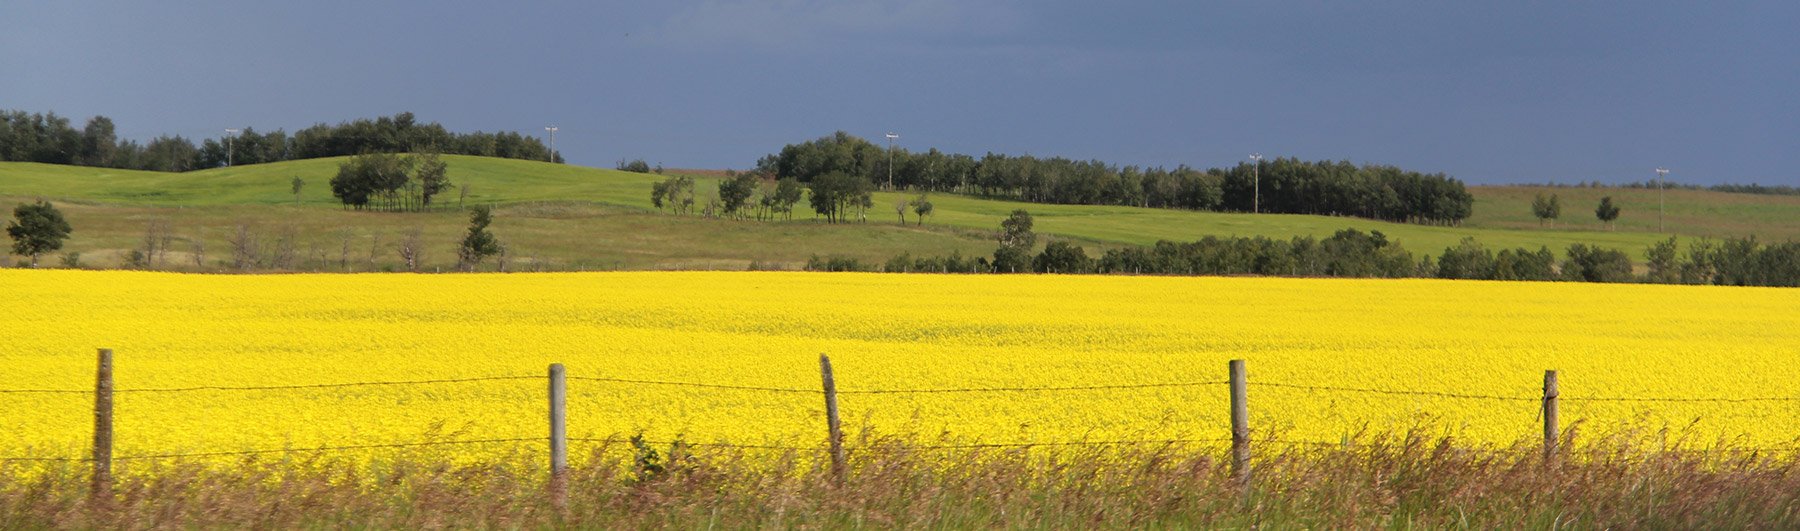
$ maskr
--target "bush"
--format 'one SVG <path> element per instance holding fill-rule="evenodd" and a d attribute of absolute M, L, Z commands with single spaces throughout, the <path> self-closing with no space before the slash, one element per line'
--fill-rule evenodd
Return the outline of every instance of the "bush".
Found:
<path fill-rule="evenodd" d="M 812 255 L 804 268 L 808 271 L 843 272 L 862 272 L 873 271 L 873 268 L 865 265 L 855 258 L 838 255 L 822 257 L 818 255 Z"/>
<path fill-rule="evenodd" d="M 1051 241 L 1046 247 L 1033 261 L 1033 270 L 1039 273 L 1079 274 L 1091 272 L 1093 268 L 1092 260 L 1087 256 L 1084 249 L 1066 241 Z"/>
<path fill-rule="evenodd" d="M 1568 250 L 1568 257 L 1562 264 L 1562 275 L 1569 280 L 1592 282 L 1628 282 L 1633 280 L 1631 262 L 1626 254 L 1618 250 L 1594 248 L 1583 244 L 1572 244 Z"/>
<path fill-rule="evenodd" d="M 621 160 L 617 162 L 616 169 L 623 171 L 648 174 L 651 173 L 651 168 L 642 158 L 629 161 Z"/>

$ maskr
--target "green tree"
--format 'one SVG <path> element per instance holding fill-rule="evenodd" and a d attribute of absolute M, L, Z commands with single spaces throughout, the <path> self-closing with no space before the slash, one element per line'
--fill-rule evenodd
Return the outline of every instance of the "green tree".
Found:
<path fill-rule="evenodd" d="M 1033 270 L 1040 273 L 1050 273 L 1073 274 L 1087 273 L 1093 271 L 1093 262 L 1086 254 L 1084 249 L 1067 241 L 1056 240 L 1050 242 L 1043 251 L 1033 261 Z"/>
<path fill-rule="evenodd" d="M 1001 245 L 1007 247 L 1020 247 L 1028 249 L 1035 245 L 1035 235 L 1033 231 L 1033 218 L 1028 212 L 1022 209 L 1015 209 L 1001 224 L 1002 232 L 999 238 Z"/>
<path fill-rule="evenodd" d="M 667 205 L 669 182 L 665 181 L 653 183 L 651 197 L 652 204 L 660 211 Z"/>
<path fill-rule="evenodd" d="M 104 167 L 116 167 L 115 157 L 118 151 L 118 145 L 113 122 L 105 116 L 95 116 L 88 121 L 82 132 L 81 152 L 76 162 L 81 165 Z"/>
<path fill-rule="evenodd" d="M 1009 246 L 1002 246 L 997 248 L 994 256 L 993 271 L 997 273 L 1016 273 L 1032 270 L 1032 257 L 1027 249 Z"/>
<path fill-rule="evenodd" d="M 29 257 L 31 267 L 37 267 L 39 255 L 60 249 L 63 242 L 72 232 L 72 228 L 59 210 L 49 203 L 40 200 L 32 204 L 20 204 L 14 211 L 14 220 L 10 221 L 7 228 L 7 233 L 13 240 L 12 251 L 17 254 Z"/>
<path fill-rule="evenodd" d="M 650 166 L 642 159 L 640 158 L 629 161 L 622 159 L 617 162 L 616 169 L 622 171 L 647 174 L 651 172 Z"/>
<path fill-rule="evenodd" d="M 694 193 L 694 182 L 692 178 L 684 176 L 671 176 L 653 186 L 651 199 L 653 204 L 660 210 L 666 207 L 676 214 L 690 213 L 695 200 Z"/>
<path fill-rule="evenodd" d="M 1672 236 L 1667 240 L 1659 242 L 1649 247 L 1646 252 L 1648 271 L 1646 280 L 1655 283 L 1676 283 L 1681 282 L 1682 278 L 1680 265 L 1678 260 L 1677 243 L 1676 238 Z"/>
<path fill-rule="evenodd" d="M 797 179 L 789 177 L 780 179 L 777 183 L 772 204 L 774 211 L 783 214 L 785 219 L 791 219 L 793 207 L 803 198 L 805 191 Z"/>
<path fill-rule="evenodd" d="M 1615 249 L 1604 249 L 1583 244 L 1572 244 L 1566 254 L 1567 258 L 1561 266 L 1561 272 L 1567 280 L 1594 282 L 1627 282 L 1632 280 L 1632 266 L 1628 256 L 1624 253 Z"/>
<path fill-rule="evenodd" d="M 496 237 L 487 229 L 492 220 L 491 206 L 486 205 L 480 205 L 471 210 L 469 229 L 458 250 L 459 263 L 466 270 L 471 270 L 483 259 L 501 252 L 501 245 Z"/>
<path fill-rule="evenodd" d="M 865 210 L 872 205 L 873 184 L 869 181 L 840 171 L 832 171 L 815 178 L 811 184 L 811 194 L 808 199 L 816 213 L 824 216 L 829 223 L 846 222 L 852 209 Z"/>
<path fill-rule="evenodd" d="M 295 176 L 290 180 L 292 195 L 293 193 L 297 205 L 300 204 L 300 196 L 305 183 L 305 182 L 300 176 Z"/>
<path fill-rule="evenodd" d="M 1554 227 L 1554 221 L 1560 216 L 1560 201 L 1556 194 L 1552 194 L 1548 196 L 1542 193 L 1538 193 L 1532 204 L 1533 213 L 1540 221 L 1541 226 L 1547 221 Z"/>
<path fill-rule="evenodd" d="M 1620 213 L 1620 209 L 1612 200 L 1610 195 L 1602 198 L 1595 211 L 1597 218 L 1605 223 L 1608 230 L 1613 230 L 1613 221 L 1619 217 Z"/>
<path fill-rule="evenodd" d="M 718 190 L 719 200 L 724 214 L 733 217 L 738 217 L 750 205 L 750 199 L 756 191 L 760 182 L 756 175 L 749 172 L 737 174 L 720 182 Z"/>
<path fill-rule="evenodd" d="M 914 212 L 918 217 L 918 225 L 922 226 L 924 218 L 934 212 L 934 206 L 925 194 L 922 194 L 910 203 Z"/>
<path fill-rule="evenodd" d="M 1029 250 L 1035 245 L 1036 237 L 1032 231 L 1033 220 L 1030 214 L 1021 208 L 1012 212 L 1001 224 L 1002 230 L 998 238 L 1000 245 L 995 253 L 994 272 L 1013 273 L 1033 270 L 1033 260 Z"/>
<path fill-rule="evenodd" d="M 1496 275 L 1496 260 L 1492 253 L 1484 248 L 1472 237 L 1464 237 L 1456 248 L 1447 248 L 1437 261 L 1437 277 L 1449 279 L 1474 279 L 1485 280 L 1494 279 Z"/>
<path fill-rule="evenodd" d="M 339 171 L 330 182 L 334 197 L 338 198 L 343 204 L 361 211 L 377 200 L 390 207 L 398 206 L 399 192 L 408 182 L 413 160 L 388 153 L 371 153 L 352 157 L 339 165 Z"/>
<path fill-rule="evenodd" d="M 452 185 L 447 176 L 447 165 L 436 152 L 428 152 L 418 157 L 417 170 L 413 177 L 417 182 L 420 207 L 430 207 L 433 197 L 442 192 L 449 189 Z"/>

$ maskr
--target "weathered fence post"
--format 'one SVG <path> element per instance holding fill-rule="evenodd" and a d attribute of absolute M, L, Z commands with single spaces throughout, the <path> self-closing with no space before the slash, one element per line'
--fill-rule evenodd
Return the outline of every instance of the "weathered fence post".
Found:
<path fill-rule="evenodd" d="M 111 500 L 112 482 L 111 472 L 113 437 L 113 351 L 109 349 L 98 349 L 98 361 L 95 394 L 95 419 L 92 461 L 93 465 L 90 495 L 97 501 L 107 501 Z"/>
<path fill-rule="evenodd" d="M 1544 378 L 1542 411 L 1544 436 L 1544 452 L 1546 463 L 1553 462 L 1558 452 L 1559 440 L 1559 392 L 1558 375 L 1556 370 L 1546 370 Z"/>
<path fill-rule="evenodd" d="M 831 364 L 827 355 L 821 354 L 820 361 L 828 427 L 829 443 L 832 462 L 832 472 L 834 480 L 840 485 L 844 482 L 846 461 L 843 446 L 843 438 L 837 400 L 837 392 L 835 386 Z"/>
<path fill-rule="evenodd" d="M 1230 405 L 1231 409 L 1232 471 L 1233 476 L 1247 486 L 1250 481 L 1251 472 L 1250 461 L 1250 432 L 1248 424 L 1247 385 L 1245 365 L 1244 360 L 1230 360 L 1229 365 Z"/>
<path fill-rule="evenodd" d="M 567 497 L 567 475 L 568 469 L 566 415 L 566 383 L 564 366 L 559 363 L 549 365 L 549 415 L 550 487 L 553 505 L 560 508 L 565 506 Z"/>

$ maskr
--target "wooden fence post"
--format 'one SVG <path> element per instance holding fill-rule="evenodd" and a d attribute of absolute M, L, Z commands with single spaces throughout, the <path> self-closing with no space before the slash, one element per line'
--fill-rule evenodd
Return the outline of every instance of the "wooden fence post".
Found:
<path fill-rule="evenodd" d="M 841 485 L 845 478 L 845 471 L 846 461 L 843 446 L 843 438 L 837 400 L 837 396 L 831 364 L 827 355 L 821 354 L 820 361 L 828 427 L 829 444 L 832 463 L 832 472 L 834 480 Z"/>
<path fill-rule="evenodd" d="M 1544 453 L 1546 462 L 1552 462 L 1558 453 L 1559 439 L 1559 392 L 1558 375 L 1556 370 L 1546 370 L 1544 378 L 1542 412 L 1544 436 Z"/>
<path fill-rule="evenodd" d="M 111 500 L 112 482 L 113 410 L 113 351 L 109 349 L 98 349 L 98 361 L 95 394 L 95 418 L 92 461 L 93 465 L 90 494 L 95 500 L 106 501 Z"/>
<path fill-rule="evenodd" d="M 1247 384 L 1245 365 L 1244 360 L 1231 360 L 1228 365 L 1229 369 L 1230 401 L 1231 412 L 1232 470 L 1233 476 L 1246 485 L 1250 482 L 1251 471 L 1250 462 L 1250 432 L 1248 423 Z"/>
<path fill-rule="evenodd" d="M 549 415 L 550 487 L 553 504 L 559 508 L 565 507 L 567 498 L 567 475 L 568 469 L 566 415 L 566 383 L 564 366 L 559 363 L 549 364 Z"/>

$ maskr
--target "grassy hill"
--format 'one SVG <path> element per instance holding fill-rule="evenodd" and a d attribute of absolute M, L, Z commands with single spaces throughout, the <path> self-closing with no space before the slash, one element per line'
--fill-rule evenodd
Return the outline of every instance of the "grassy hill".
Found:
<path fill-rule="evenodd" d="M 1417 253 L 1436 253 L 1471 235 L 1490 247 L 1548 247 L 1559 252 L 1574 242 L 1618 248 L 1636 255 L 1665 235 L 1655 233 L 1655 190 L 1570 188 L 1550 190 L 1564 198 L 1564 215 L 1555 228 L 1539 227 L 1528 206 L 1538 189 L 1526 187 L 1476 187 L 1475 216 L 1459 227 L 1420 226 L 1342 217 L 1216 213 L 1108 206 L 1046 205 L 937 194 L 932 197 L 937 212 L 922 226 L 899 224 L 891 205 L 914 194 L 878 193 L 867 223 L 832 226 L 816 223 L 802 202 L 792 222 L 733 221 L 664 215 L 651 209 L 648 190 L 661 176 L 511 159 L 445 156 L 452 182 L 469 186 L 468 202 L 500 205 L 495 231 L 512 245 L 514 258 L 558 268 L 646 269 L 651 268 L 744 268 L 754 261 L 794 266 L 813 254 L 839 253 L 877 261 L 899 253 L 987 255 L 993 245 L 986 235 L 1013 209 L 1027 209 L 1036 217 L 1038 232 L 1074 239 L 1096 251 L 1110 245 L 1197 239 L 1206 235 L 1327 236 L 1343 228 L 1382 231 Z M 40 197 L 62 202 L 77 230 L 66 249 L 83 253 L 89 263 L 110 265 L 139 243 L 151 219 L 168 220 L 183 243 L 174 245 L 175 254 L 190 253 L 195 238 L 216 258 L 224 252 L 224 238 L 241 224 L 253 227 L 268 240 L 292 229 L 299 249 L 317 263 L 339 263 L 345 255 L 364 258 L 361 267 L 393 267 L 394 260 L 363 248 L 394 242 L 407 227 L 423 229 L 438 264 L 447 264 L 465 219 L 461 213 L 392 214 L 343 211 L 327 185 L 341 157 L 173 173 L 146 172 L 25 163 L 0 163 L 0 201 L 9 204 Z M 1698 236 L 1756 235 L 1773 240 L 1800 236 L 1800 198 L 1670 190 L 1667 194 L 1670 233 Z M 1611 195 L 1625 208 L 1616 231 L 1604 231 L 1590 210 L 1601 195 Z M 716 175 L 698 175 L 702 198 L 716 186 Z M 288 183 L 295 176 L 307 181 L 297 203 Z M 440 195 L 440 202 L 456 204 L 460 189 Z"/>

